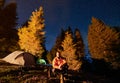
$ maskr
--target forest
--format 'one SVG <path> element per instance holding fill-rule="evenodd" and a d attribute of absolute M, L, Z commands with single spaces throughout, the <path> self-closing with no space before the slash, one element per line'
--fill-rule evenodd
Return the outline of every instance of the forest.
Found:
<path fill-rule="evenodd" d="M 80 31 L 77 27 L 74 31 L 69 25 L 67 29 L 62 29 L 56 38 L 55 42 L 51 49 L 51 50 L 48 51 L 45 46 L 46 39 L 45 35 L 46 33 L 45 28 L 44 9 L 44 8 L 40 6 L 37 10 L 32 12 L 31 16 L 26 23 L 25 23 L 20 27 L 16 29 L 17 24 L 18 26 L 17 20 L 20 18 L 17 18 L 16 7 L 17 7 L 16 3 L 11 3 L 5 6 L 4 5 L 4 1 L 0 0 L 0 49 L 0 58 L 2 58 L 13 52 L 17 50 L 21 50 L 30 53 L 34 56 L 35 56 L 35 60 L 41 59 L 41 58 L 46 60 L 47 64 L 51 64 L 56 52 L 60 50 L 62 57 L 63 57 L 67 60 L 68 68 L 69 70 L 74 71 L 85 72 L 89 72 L 100 75 L 111 76 L 112 78 L 112 75 L 118 77 L 120 73 L 119 71 L 120 69 L 120 27 L 118 26 L 110 26 L 106 24 L 100 19 L 93 17 L 91 17 L 91 24 L 89 24 L 88 29 L 87 39 L 88 41 L 88 52 L 86 53 L 85 51 L 86 47 L 82 37 Z M 86 58 L 89 52 L 90 58 Z M 119 80 L 117 77 L 115 80 Z"/>

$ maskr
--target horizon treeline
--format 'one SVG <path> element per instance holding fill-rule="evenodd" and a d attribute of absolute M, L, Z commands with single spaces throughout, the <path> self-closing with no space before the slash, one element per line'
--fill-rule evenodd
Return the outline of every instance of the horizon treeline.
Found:
<path fill-rule="evenodd" d="M 53 46 L 50 51 L 47 50 L 45 46 L 45 38 L 46 40 L 45 33 L 46 35 L 44 28 L 45 30 L 45 25 L 44 20 L 45 22 L 44 16 L 44 12 L 43 7 L 41 7 L 37 10 L 32 12 L 32 14 L 28 21 L 29 22 L 27 22 L 17 29 L 15 28 L 17 25 L 17 19 L 16 7 L 16 3 L 11 3 L 5 6 L 4 5 L 4 0 L 1 0 L 0 5 L 0 55 L 1 57 L 5 56 L 10 53 L 17 50 L 22 50 L 30 53 L 34 55 L 37 59 L 44 58 L 47 62 L 51 64 L 53 59 L 54 58 L 57 51 L 59 51 L 61 52 L 61 56 L 65 58 L 66 59 L 68 64 L 69 70 L 79 70 L 81 67 L 83 63 L 84 57 L 86 56 L 85 49 L 85 45 L 80 31 L 77 27 L 74 31 L 70 25 L 66 30 L 65 30 L 61 28 L 61 31 L 56 38 L 56 40 Z M 114 69 L 120 68 L 120 27 L 114 27 L 106 25 L 103 21 L 94 17 L 92 17 L 91 22 L 88 27 L 88 33 L 87 37 L 88 41 L 88 51 L 92 59 L 100 60 L 104 60 L 106 62 L 111 66 L 109 67 L 116 68 Z"/>

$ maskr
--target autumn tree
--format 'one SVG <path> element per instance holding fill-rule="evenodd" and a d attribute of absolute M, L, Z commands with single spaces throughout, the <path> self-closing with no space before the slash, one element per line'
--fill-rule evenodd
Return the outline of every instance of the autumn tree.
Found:
<path fill-rule="evenodd" d="M 75 44 L 73 40 L 73 36 L 70 29 L 68 29 L 65 33 L 65 37 L 61 45 L 63 49 L 61 53 L 62 57 L 64 57 L 66 60 L 69 67 L 68 69 L 71 70 L 79 70 L 79 69 L 81 65 L 80 61 L 79 60 L 77 55 L 76 54 Z"/>
<path fill-rule="evenodd" d="M 19 39 L 19 44 L 21 48 L 21 49 L 25 50 L 25 51 L 30 53 L 36 56 L 37 57 L 41 58 L 43 54 L 45 51 L 45 33 L 44 29 L 45 27 L 43 15 L 44 15 L 43 11 L 43 7 L 40 7 L 39 9 L 33 12 L 32 13 L 32 17 L 31 15 L 30 19 L 28 23 L 28 26 L 25 26 L 21 28 L 19 28 L 18 33 L 19 37 L 20 41 Z"/>
<path fill-rule="evenodd" d="M 74 41 L 76 45 L 75 48 L 76 46 L 76 53 L 79 57 L 80 58 L 84 57 L 85 56 L 84 47 L 85 47 L 84 44 L 83 39 L 79 30 L 79 29 L 76 28 L 74 34 L 75 36 Z"/>
<path fill-rule="evenodd" d="M 49 52 L 47 56 L 47 57 L 49 61 L 49 63 L 51 63 L 53 59 L 56 55 L 57 50 L 62 48 L 61 45 L 61 44 L 64 39 L 65 33 L 64 28 L 63 30 L 62 28 L 60 33 L 56 38 L 56 39 L 55 43 L 52 48 Z"/>
<path fill-rule="evenodd" d="M 111 63 L 112 66 L 116 68 L 119 66 L 120 62 L 119 59 L 120 61 L 120 33 L 119 33 L 114 29 L 106 25 L 100 20 L 93 17 L 92 20 L 92 22 L 90 26 L 89 25 L 88 36 L 88 45 L 90 53 L 92 57 L 92 58 L 97 59 L 102 59 L 106 61 L 107 62 Z"/>
<path fill-rule="evenodd" d="M 1 48 L 0 46 L 0 51 L 6 52 L 5 53 L 14 51 L 19 48 L 17 43 L 18 39 L 17 30 L 16 28 L 17 24 L 17 19 L 16 6 L 17 8 L 16 3 L 11 3 L 9 4 L 4 7 L 2 7 L 0 15 L 0 44 Z"/>

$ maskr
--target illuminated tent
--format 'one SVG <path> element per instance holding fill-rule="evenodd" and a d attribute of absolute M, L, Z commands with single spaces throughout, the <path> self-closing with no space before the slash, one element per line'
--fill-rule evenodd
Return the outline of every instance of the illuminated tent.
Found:
<path fill-rule="evenodd" d="M 16 51 L 10 54 L 4 58 L 3 59 L 3 60 L 12 64 L 14 64 L 24 66 L 34 66 L 35 65 L 35 61 L 33 55 L 29 53 L 22 51 Z"/>
<path fill-rule="evenodd" d="M 43 59 L 38 59 L 37 62 L 37 64 L 46 64 L 46 61 Z"/>

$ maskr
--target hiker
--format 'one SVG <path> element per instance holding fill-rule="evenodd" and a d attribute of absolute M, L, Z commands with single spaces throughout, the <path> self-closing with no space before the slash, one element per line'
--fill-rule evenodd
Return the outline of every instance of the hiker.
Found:
<path fill-rule="evenodd" d="M 52 64 L 53 68 L 53 72 L 60 73 L 65 73 L 67 70 L 67 63 L 65 59 L 61 57 L 60 52 L 56 52 L 56 57 L 53 59 Z"/>

